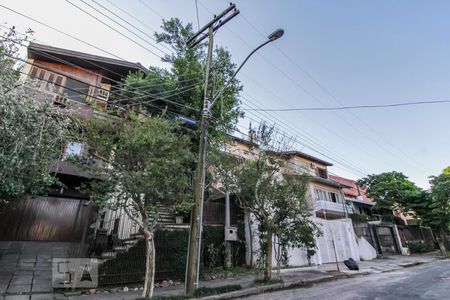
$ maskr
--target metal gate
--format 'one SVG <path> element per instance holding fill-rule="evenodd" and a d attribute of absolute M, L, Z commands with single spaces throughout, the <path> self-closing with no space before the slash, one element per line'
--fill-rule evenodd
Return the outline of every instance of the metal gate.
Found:
<path fill-rule="evenodd" d="M 86 234 L 87 229 L 91 218 L 91 213 L 92 207 L 84 200 L 68 198 L 46 197 L 26 198 L 13 201 L 7 205 L 3 206 L 0 212 L 0 240 L 7 241 L 51 241 L 80 242 Z"/>
<path fill-rule="evenodd" d="M 392 226 L 374 225 L 375 232 L 376 238 L 382 254 L 399 254 L 400 250 L 394 235 L 394 230 Z"/>

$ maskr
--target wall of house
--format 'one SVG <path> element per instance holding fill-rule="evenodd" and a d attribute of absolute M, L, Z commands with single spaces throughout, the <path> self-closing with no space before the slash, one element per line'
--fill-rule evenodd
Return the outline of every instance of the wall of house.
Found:
<path fill-rule="evenodd" d="M 286 169 L 288 170 L 299 173 L 304 173 L 308 174 L 312 176 L 316 176 L 316 168 L 326 169 L 327 167 L 324 165 L 312 161 L 299 156 L 292 156 L 287 160 Z"/>
<path fill-rule="evenodd" d="M 338 261 L 342 262 L 350 257 L 359 261 L 359 250 L 351 219 L 326 220 L 313 217 L 311 219 L 318 225 L 322 232 L 321 236 L 316 237 L 316 243 L 317 247 L 315 255 L 311 257 L 311 264 L 318 265 L 328 263 L 332 263 L 336 261 L 336 256 Z M 289 266 L 303 266 L 308 264 L 307 251 L 303 248 L 291 248 L 288 250 L 289 262 Z M 253 217 L 252 232 L 252 236 L 251 240 L 254 241 L 251 248 L 249 244 L 246 249 L 253 249 L 253 266 L 257 263 L 258 256 L 260 252 L 257 224 Z M 277 264 L 274 254 L 272 264 L 275 268 Z M 276 238 L 274 238 L 274 246 L 273 253 L 275 253 L 275 244 Z M 247 238 L 247 244 L 251 238 Z"/>
<path fill-rule="evenodd" d="M 102 77 L 100 72 L 95 70 L 91 70 L 89 71 L 63 64 L 50 62 L 39 60 L 34 60 L 34 64 L 37 66 L 41 66 L 46 69 L 55 71 L 56 73 L 70 77 L 94 86 L 100 87 Z"/>

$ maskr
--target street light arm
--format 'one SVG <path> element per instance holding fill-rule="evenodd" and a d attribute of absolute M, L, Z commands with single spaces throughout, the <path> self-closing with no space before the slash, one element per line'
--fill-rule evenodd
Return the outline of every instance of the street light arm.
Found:
<path fill-rule="evenodd" d="M 233 75 L 232 76 L 213 99 L 210 104 L 209 109 L 211 109 L 214 104 L 220 97 L 223 93 L 231 84 L 233 80 L 245 64 L 254 53 L 269 43 L 273 41 L 273 40 L 270 39 L 260 45 L 251 52 L 240 65 Z"/>

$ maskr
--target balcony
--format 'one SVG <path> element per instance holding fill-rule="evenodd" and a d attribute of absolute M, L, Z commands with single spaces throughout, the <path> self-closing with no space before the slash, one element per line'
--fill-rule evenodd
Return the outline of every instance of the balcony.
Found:
<path fill-rule="evenodd" d="M 314 205 L 314 211 L 319 214 L 323 216 L 325 212 L 328 215 L 341 216 L 345 216 L 346 213 L 350 215 L 353 211 L 353 209 L 345 204 L 333 202 L 325 200 L 315 200 Z"/>

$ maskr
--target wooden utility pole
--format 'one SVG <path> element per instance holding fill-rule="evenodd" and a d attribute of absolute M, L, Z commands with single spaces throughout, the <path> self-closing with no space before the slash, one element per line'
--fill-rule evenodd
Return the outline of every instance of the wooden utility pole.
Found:
<path fill-rule="evenodd" d="M 191 216 L 188 252 L 186 266 L 185 290 L 185 294 L 189 295 L 193 293 L 198 286 L 199 280 L 199 275 L 201 251 L 202 225 L 203 204 L 204 200 L 205 176 L 207 143 L 209 119 L 211 112 L 212 99 L 211 70 L 214 32 L 238 14 L 240 12 L 235 9 L 235 5 L 233 3 L 189 39 L 187 43 L 190 47 L 194 47 L 199 44 L 202 40 L 208 37 L 208 46 L 204 93 L 204 99 L 200 131 L 199 151 L 198 155 L 197 166 L 194 183 L 194 205 Z M 232 10 L 233 13 L 227 16 Z M 203 33 L 207 30 L 207 34 Z"/>

